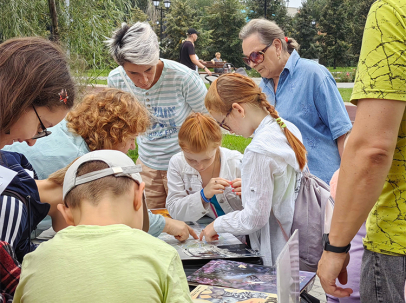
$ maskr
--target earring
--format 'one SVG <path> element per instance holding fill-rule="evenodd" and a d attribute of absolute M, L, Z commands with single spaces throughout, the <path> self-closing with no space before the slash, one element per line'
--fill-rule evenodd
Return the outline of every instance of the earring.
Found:
<path fill-rule="evenodd" d="M 279 60 L 281 60 L 281 56 L 279 54 L 278 59 Z"/>

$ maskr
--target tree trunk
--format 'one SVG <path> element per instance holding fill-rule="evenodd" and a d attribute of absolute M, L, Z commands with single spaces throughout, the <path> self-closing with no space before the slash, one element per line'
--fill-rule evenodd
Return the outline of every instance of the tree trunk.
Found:
<path fill-rule="evenodd" d="M 56 42 L 59 42 L 59 35 L 58 20 L 55 2 L 55 0 L 48 0 L 50 15 L 52 23 L 52 40 Z"/>

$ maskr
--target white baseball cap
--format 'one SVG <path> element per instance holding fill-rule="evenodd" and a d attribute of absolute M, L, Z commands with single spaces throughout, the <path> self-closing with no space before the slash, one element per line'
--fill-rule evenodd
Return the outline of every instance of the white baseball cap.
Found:
<path fill-rule="evenodd" d="M 98 150 L 86 154 L 79 158 L 70 166 L 65 175 L 63 186 L 63 200 L 65 200 L 67 194 L 74 188 L 79 185 L 93 181 L 107 176 L 124 177 L 130 178 L 140 185 L 142 181 L 142 179 L 139 173 L 142 171 L 141 165 L 135 165 L 132 159 L 131 159 L 125 154 L 116 150 Z M 77 169 L 83 164 L 92 161 L 101 161 L 107 164 L 110 167 L 104 169 L 77 176 Z M 144 194 L 143 197 L 143 225 L 142 230 L 146 232 L 149 230 L 149 217 Z"/>

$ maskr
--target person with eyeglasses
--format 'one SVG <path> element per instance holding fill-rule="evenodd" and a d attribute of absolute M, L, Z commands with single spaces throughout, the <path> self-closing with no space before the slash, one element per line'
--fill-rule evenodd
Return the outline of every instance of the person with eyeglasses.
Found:
<path fill-rule="evenodd" d="M 15 142 L 25 142 L 30 146 L 34 145 L 36 141 L 52 133 L 46 129 L 59 123 L 65 116 L 73 105 L 75 100 L 75 85 L 70 73 L 65 53 L 59 46 L 45 39 L 36 37 L 27 37 L 10 39 L 0 44 L 0 149 Z M 49 204 L 41 202 L 37 187 L 34 179 L 36 175 L 31 165 L 22 154 L 10 152 L 0 151 L 1 179 L 2 190 L 0 194 L 0 243 L 8 243 L 13 252 L 9 251 L 11 257 L 15 254 L 20 263 L 25 255 L 36 248 L 30 241 L 30 233 L 43 218 L 47 215 L 50 208 Z M 0 282 L 0 302 L 2 298 L 4 284 Z M 11 181 L 5 181 L 10 173 L 15 174 Z M 0 258 L 0 267 L 9 265 L 2 263 L 6 258 Z"/>
<path fill-rule="evenodd" d="M 283 231 L 290 231 L 292 226 L 296 199 L 300 186 L 301 173 L 306 165 L 306 150 L 302 142 L 302 137 L 297 127 L 293 124 L 281 118 L 273 106 L 268 103 L 266 96 L 252 79 L 238 74 L 223 74 L 211 84 L 205 99 L 205 104 L 210 113 L 220 126 L 229 131 L 247 138 L 255 134 L 251 142 L 245 149 L 241 165 L 241 193 L 243 209 L 231 212 L 218 217 L 203 230 L 200 235 L 200 240 L 212 241 L 217 238 L 218 233 L 231 233 L 237 236 L 248 235 L 252 249 L 259 250 L 263 257 L 264 265 L 272 266 L 286 243 Z"/>
<path fill-rule="evenodd" d="M 272 21 L 261 19 L 253 19 L 242 28 L 239 35 L 242 42 L 245 63 L 259 72 L 262 78 L 260 85 L 270 104 L 274 106 L 281 116 L 296 125 L 302 133 L 304 144 L 308 152 L 308 166 L 311 173 L 328 183 L 334 173 L 340 165 L 345 135 L 353 128 L 342 98 L 339 92 L 334 79 L 329 71 L 323 66 L 311 60 L 300 58 L 298 53 L 299 45 L 293 38 L 288 38 L 277 24 Z"/>
<path fill-rule="evenodd" d="M 181 150 L 178 144 L 178 135 L 179 129 L 188 115 L 193 112 L 208 113 L 204 106 L 204 98 L 207 92 L 207 88 L 197 73 L 180 63 L 170 60 L 159 58 L 159 46 L 158 39 L 154 31 L 148 23 L 138 22 L 131 26 L 125 24 L 113 34 L 112 38 L 108 40 L 109 51 L 119 66 L 109 73 L 107 86 L 121 89 L 135 95 L 138 101 L 146 107 L 152 117 L 152 127 L 144 134 L 137 137 L 138 151 L 139 156 L 136 164 L 141 164 L 143 168 L 141 175 L 146 185 L 146 200 L 149 208 L 164 208 L 168 190 L 167 183 L 167 171 L 170 158 Z"/>

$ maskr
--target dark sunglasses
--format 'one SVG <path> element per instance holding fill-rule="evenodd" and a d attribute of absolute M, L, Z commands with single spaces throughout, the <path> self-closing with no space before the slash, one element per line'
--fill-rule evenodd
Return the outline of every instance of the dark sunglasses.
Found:
<path fill-rule="evenodd" d="M 51 133 L 51 131 L 48 131 L 42 122 L 33 104 L 32 106 L 36 114 L 41 126 L 42 131 L 37 133 L 32 139 L 37 139 L 45 137 L 50 135 Z"/>
<path fill-rule="evenodd" d="M 231 113 L 232 109 L 232 107 L 227 113 L 225 117 L 222 121 L 222 122 L 219 123 L 217 120 L 217 122 L 220 127 L 228 131 L 231 131 L 231 128 L 227 125 L 224 123 L 229 114 Z"/>
<path fill-rule="evenodd" d="M 253 52 L 248 56 L 250 57 L 243 57 L 243 61 L 249 66 L 251 62 L 255 64 L 257 64 L 262 63 L 264 59 L 264 55 L 267 49 L 272 45 L 273 41 L 262 50 L 257 52 Z"/>

